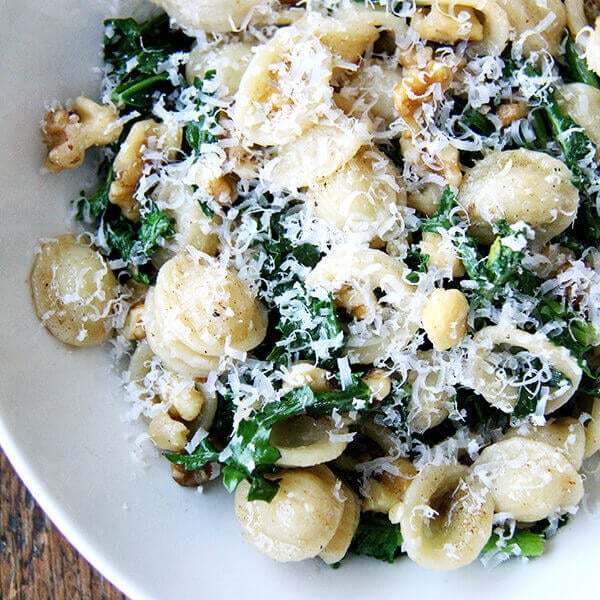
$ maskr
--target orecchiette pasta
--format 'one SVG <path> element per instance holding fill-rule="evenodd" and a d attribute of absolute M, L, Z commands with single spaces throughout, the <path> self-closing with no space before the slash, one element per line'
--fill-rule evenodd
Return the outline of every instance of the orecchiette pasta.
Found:
<path fill-rule="evenodd" d="M 389 465 L 388 470 L 383 471 L 379 474 L 372 476 L 367 483 L 363 505 L 364 510 L 387 513 L 404 501 L 406 492 L 417 473 L 415 466 L 407 459 L 401 458 L 395 460 Z"/>
<path fill-rule="evenodd" d="M 346 231 L 350 231 L 366 241 L 370 241 L 392 228 L 396 221 L 396 207 L 406 205 L 406 192 L 398 185 L 398 174 L 389 160 L 380 152 L 372 148 L 363 148 L 353 158 L 332 175 L 317 182 L 307 190 L 306 199 L 316 215 Z"/>
<path fill-rule="evenodd" d="M 590 414 L 590 418 L 585 425 L 585 444 L 584 457 L 588 458 L 600 450 L 600 398 L 593 398 L 589 414 Z"/>
<path fill-rule="evenodd" d="M 343 511 L 341 519 L 336 532 L 327 545 L 318 555 L 326 564 L 334 564 L 340 561 L 346 554 L 356 531 L 360 519 L 361 507 L 360 501 L 357 495 L 346 484 L 342 483 L 340 491 L 344 498 Z"/>
<path fill-rule="evenodd" d="M 272 0 L 150 0 L 166 11 L 174 22 L 180 27 L 191 31 L 203 29 L 216 32 L 229 32 L 234 31 L 241 27 L 256 9 L 273 4 Z"/>
<path fill-rule="evenodd" d="M 519 37 L 518 43 L 522 44 L 525 55 L 537 50 L 545 50 L 554 55 L 558 54 L 562 36 L 566 23 L 566 13 L 564 5 L 560 0 L 544 0 L 543 4 L 535 0 L 497 0 L 498 4 L 505 9 L 509 19 L 511 27 L 515 29 Z"/>
<path fill-rule="evenodd" d="M 207 72 L 214 71 L 214 76 L 218 84 L 219 92 L 224 96 L 229 96 L 235 94 L 239 87 L 241 79 L 252 57 L 253 44 L 244 42 L 236 42 L 206 48 L 202 45 L 197 45 L 191 52 L 190 59 L 186 65 L 186 78 L 189 84 L 193 84 L 195 77 L 203 79 Z"/>
<path fill-rule="evenodd" d="M 523 220 L 535 230 L 537 242 L 544 243 L 564 231 L 574 220 L 579 203 L 578 191 L 571 182 L 571 173 L 563 162 L 544 153 L 523 149 L 490 153 L 477 163 L 465 177 L 459 191 L 458 201 L 470 215 L 472 226 L 470 231 L 480 242 L 491 243 L 495 237 L 490 224 L 503 219 L 511 225 Z"/>
<path fill-rule="evenodd" d="M 450 7 L 456 7 L 457 16 L 461 21 L 461 9 L 468 13 L 473 23 L 471 30 L 478 29 L 475 19 L 482 27 L 481 40 L 474 40 L 472 47 L 481 54 L 498 55 L 502 53 L 509 39 L 510 31 L 509 19 L 506 12 L 496 0 L 458 0 L 454 1 L 436 0 L 417 0 L 417 6 L 438 6 L 447 14 Z M 453 21 L 451 25 L 446 25 L 445 30 L 446 39 L 450 36 L 449 26 L 452 30 L 457 29 Z"/>
<path fill-rule="evenodd" d="M 340 112 L 333 123 L 323 122 L 312 127 L 301 136 L 291 142 L 280 147 L 277 156 L 268 161 L 260 174 L 262 178 L 275 186 L 292 191 L 315 184 L 321 180 L 330 176 L 347 163 L 368 141 L 369 131 L 365 123 L 346 116 Z"/>
<path fill-rule="evenodd" d="M 341 523 L 346 499 L 341 489 L 341 484 L 325 465 L 306 469 L 283 471 L 279 480 L 279 490 L 270 503 L 247 501 L 249 486 L 244 480 L 238 487 L 235 496 L 235 506 L 237 518 L 248 541 L 260 551 L 270 557 L 283 562 L 296 561 L 315 556 L 324 550 L 332 540 Z"/>
<path fill-rule="evenodd" d="M 440 43 L 454 43 L 460 41 L 481 41 L 483 37 L 483 27 L 474 10 L 451 2 L 442 6 L 439 2 L 433 2 L 427 15 L 417 10 L 411 21 L 411 27 L 418 33 L 421 38 Z"/>
<path fill-rule="evenodd" d="M 335 250 L 321 260 L 307 277 L 306 282 L 309 287 L 325 289 L 333 294 L 336 302 L 365 326 L 379 319 L 386 306 L 390 311 L 388 323 L 393 322 L 393 327 L 386 331 L 365 331 L 363 336 L 358 330 L 354 336 L 351 331 L 347 344 L 350 359 L 360 363 L 372 363 L 376 357 L 385 354 L 385 348 L 392 344 L 402 347 L 408 343 L 418 328 L 418 324 L 409 317 L 411 313 L 410 306 L 413 294 L 413 286 L 404 280 L 405 265 L 400 260 L 393 258 L 379 250 L 361 249 L 354 246 L 338 246 Z M 379 289 L 384 295 L 378 299 L 374 292 Z"/>
<path fill-rule="evenodd" d="M 333 91 L 329 84 L 332 74 L 333 61 L 331 51 L 315 36 L 290 26 L 282 29 L 267 43 L 259 46 L 240 80 L 232 115 L 238 128 L 250 142 L 266 146 L 287 144 L 318 122 L 320 117 L 331 107 Z"/>
<path fill-rule="evenodd" d="M 437 570 L 452 570 L 468 564 L 476 559 L 491 534 L 494 510 L 492 498 L 480 481 L 471 474 L 468 467 L 457 465 L 437 466 L 429 465 L 417 474 L 406 492 L 401 521 L 401 528 L 405 549 L 409 557 L 421 566 Z"/>
<path fill-rule="evenodd" d="M 186 444 L 189 433 L 189 429 L 182 423 L 172 418 L 166 414 L 162 413 L 154 417 L 150 422 L 148 432 L 152 440 L 157 447 L 161 449 L 176 452 L 182 451 Z"/>
<path fill-rule="evenodd" d="M 157 279 L 156 286 L 149 291 L 146 300 L 144 318 L 148 341 L 152 349 L 169 368 L 186 375 L 205 376 L 218 362 L 219 358 L 228 352 L 233 353 L 245 352 L 257 346 L 265 336 L 267 321 L 264 309 L 256 300 L 248 288 L 234 272 L 195 258 L 190 253 L 180 253 L 163 265 Z"/>
<path fill-rule="evenodd" d="M 38 316 L 50 333 L 62 342 L 76 346 L 88 346 L 102 344 L 112 335 L 113 321 L 113 308 L 118 292 L 118 285 L 114 275 L 101 255 L 83 238 L 67 234 L 42 243 L 35 259 L 31 274 L 31 289 L 35 308 Z"/>
<path fill-rule="evenodd" d="M 316 419 L 304 415 L 291 418 L 276 424 L 273 428 L 270 440 L 272 445 L 278 449 L 282 456 L 277 460 L 278 465 L 286 467 L 308 467 L 329 462 L 339 457 L 344 451 L 348 444 L 348 429 L 344 427 L 336 427 L 333 421 L 329 418 Z M 341 436 L 339 442 L 335 436 Z"/>
<path fill-rule="evenodd" d="M 597 17 L 592 31 L 586 40 L 585 49 L 585 56 L 587 64 L 591 70 L 600 76 L 600 17 Z"/>
<path fill-rule="evenodd" d="M 473 336 L 473 348 L 469 356 L 468 369 L 473 380 L 473 387 L 492 405 L 506 412 L 511 412 L 517 403 L 523 382 L 512 379 L 494 363 L 494 347 L 503 345 L 518 349 L 524 349 L 539 359 L 545 360 L 554 369 L 562 374 L 569 382 L 549 392 L 544 400 L 544 414 L 550 414 L 567 402 L 575 392 L 581 380 L 582 374 L 581 368 L 566 348 L 555 345 L 542 333 L 532 334 L 517 329 L 498 326 L 490 326 L 482 329 Z"/>
<path fill-rule="evenodd" d="M 446 273 L 448 273 L 453 277 L 461 277 L 465 272 L 462 262 L 455 247 L 439 234 L 432 232 L 423 232 L 422 239 L 420 246 L 421 252 L 428 257 L 427 262 L 428 267 L 442 270 Z"/>
<path fill-rule="evenodd" d="M 447 382 L 447 378 L 434 364 L 432 357 L 432 350 L 418 354 L 419 362 L 418 368 L 411 371 L 408 377 L 408 381 L 411 386 L 411 394 L 408 404 L 407 421 L 411 430 L 420 433 L 438 425 L 444 421 L 449 415 L 454 392 Z"/>
<path fill-rule="evenodd" d="M 556 96 L 559 105 L 578 125 L 582 127 L 589 138 L 598 146 L 600 145 L 600 90 L 592 86 L 582 83 L 569 83 L 558 88 Z"/>
<path fill-rule="evenodd" d="M 489 485 L 496 511 L 510 513 L 516 520 L 528 522 L 537 521 L 562 512 L 578 504 L 583 494 L 582 479 L 570 461 L 556 448 L 541 441 L 519 437 L 515 437 L 495 443 L 485 448 L 473 466 L 474 471 Z"/>
<path fill-rule="evenodd" d="M 505 438 L 520 437 L 541 441 L 555 448 L 569 460 L 576 470 L 580 469 L 583 461 L 586 439 L 585 429 L 578 420 L 570 417 L 560 417 L 539 426 L 526 422 L 506 432 Z"/>

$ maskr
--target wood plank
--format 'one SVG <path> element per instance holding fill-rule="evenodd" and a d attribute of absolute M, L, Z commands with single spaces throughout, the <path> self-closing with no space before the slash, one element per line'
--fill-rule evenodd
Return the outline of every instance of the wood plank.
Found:
<path fill-rule="evenodd" d="M 0 600 L 128 600 L 80 556 L 50 521 L 20 481 L 4 454 L 0 450 Z"/>

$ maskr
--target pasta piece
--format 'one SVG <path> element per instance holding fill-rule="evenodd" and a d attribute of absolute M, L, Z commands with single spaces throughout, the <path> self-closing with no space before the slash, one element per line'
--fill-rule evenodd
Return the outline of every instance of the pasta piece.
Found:
<path fill-rule="evenodd" d="M 454 289 L 447 290 L 443 289 L 436 289 L 430 295 L 421 313 L 423 327 L 435 350 L 446 350 L 458 344 L 465 336 L 467 332 L 467 319 L 469 312 L 469 304 L 464 294 L 458 290 Z"/>
<path fill-rule="evenodd" d="M 442 6 L 439 2 L 434 2 L 426 14 L 419 9 L 412 17 L 410 25 L 419 35 L 423 39 L 444 44 L 451 44 L 461 41 L 483 41 L 483 27 L 474 10 L 451 2 Z"/>
<path fill-rule="evenodd" d="M 408 381 L 411 386 L 411 394 L 408 404 L 407 422 L 412 432 L 422 433 L 440 424 L 449 416 L 453 398 L 455 394 L 453 389 L 448 383 L 443 371 L 435 367 L 433 361 L 433 351 L 418 352 L 419 364 L 418 368 L 409 372 Z"/>
<path fill-rule="evenodd" d="M 557 90 L 556 97 L 560 107 L 581 127 L 583 128 L 586 134 L 598 148 L 600 145 L 600 90 L 592 86 L 581 83 L 573 83 L 560 86 Z"/>
<path fill-rule="evenodd" d="M 544 335 L 540 333 L 532 334 L 513 328 L 498 326 L 488 326 L 478 331 L 473 337 L 473 348 L 468 357 L 468 372 L 475 390 L 479 393 L 492 405 L 505 412 L 511 413 L 519 398 L 520 387 L 509 380 L 506 374 L 501 371 L 493 361 L 493 350 L 495 346 L 505 345 L 510 347 L 525 349 L 535 356 L 546 361 L 550 367 L 563 374 L 571 383 L 554 389 L 544 399 L 545 404 L 543 414 L 550 414 L 562 406 L 573 396 L 579 385 L 582 375 L 582 369 L 566 348 L 555 345 Z"/>
<path fill-rule="evenodd" d="M 402 348 L 406 346 L 419 327 L 418 322 L 411 317 L 414 288 L 404 280 L 405 266 L 403 262 L 388 255 L 381 251 L 353 246 L 339 245 L 333 249 L 331 253 L 322 259 L 308 275 L 305 284 L 310 288 L 321 288 L 333 294 L 336 304 L 343 307 L 357 321 L 361 322 L 355 336 L 351 326 L 346 347 L 351 361 L 363 364 L 373 363 L 378 357 L 385 356 L 391 347 Z M 389 328 L 379 326 L 376 331 L 368 331 L 368 323 L 379 322 L 384 313 Z M 378 288 L 383 295 L 378 299 L 375 292 Z M 367 329 L 361 332 L 365 324 Z"/>
<path fill-rule="evenodd" d="M 327 545 L 318 555 L 326 564 L 334 564 L 338 562 L 346 555 L 358 526 L 360 518 L 361 508 L 360 500 L 350 487 L 343 483 L 341 484 L 341 495 L 345 498 L 343 506 L 343 513 L 338 527 L 334 535 Z"/>
<path fill-rule="evenodd" d="M 282 562 L 297 561 L 316 556 L 325 549 L 332 540 L 341 522 L 344 509 L 344 498 L 338 490 L 338 481 L 331 471 L 324 465 L 307 469 L 288 470 L 280 473 L 279 490 L 271 502 L 251 501 L 247 499 L 249 484 L 244 480 L 238 485 L 235 495 L 235 511 L 243 532 L 247 540 L 261 552 L 271 558 Z"/>
<path fill-rule="evenodd" d="M 588 67 L 600 77 L 600 16 L 596 18 L 594 26 L 585 43 L 585 51 L 584 53 Z"/>
<path fill-rule="evenodd" d="M 221 96 L 230 96 L 235 94 L 239 87 L 241 79 L 252 57 L 252 44 L 244 42 L 233 42 L 211 47 L 205 47 L 197 44 L 191 51 L 189 60 L 186 64 L 186 78 L 189 84 L 193 84 L 195 78 L 203 79 L 207 72 L 214 70 L 217 84 Z"/>
<path fill-rule="evenodd" d="M 509 19 L 511 27 L 515 30 L 518 36 L 516 44 L 522 45 L 523 55 L 528 56 L 535 51 L 544 50 L 555 56 L 559 54 L 561 41 L 567 20 L 564 4 L 561 0 L 545 0 L 541 3 L 537 0 L 496 0 L 501 7 L 505 9 Z"/>
<path fill-rule="evenodd" d="M 568 228 L 575 218 L 579 203 L 579 194 L 572 182 L 572 174 L 563 162 L 544 153 L 523 149 L 492 152 L 476 164 L 464 178 L 457 199 L 470 216 L 472 225 L 469 232 L 482 243 L 490 244 L 495 238 L 491 224 L 503 219 L 510 224 L 524 221 L 534 228 L 537 242 L 545 243 Z"/>
<path fill-rule="evenodd" d="M 493 444 L 484 449 L 472 468 L 489 486 L 491 495 L 497 512 L 509 513 L 516 520 L 528 522 L 538 521 L 562 513 L 578 504 L 583 494 L 583 485 L 581 477 L 574 467 L 560 451 L 544 442 L 520 437 L 514 437 Z"/>
<path fill-rule="evenodd" d="M 422 254 L 427 255 L 427 264 L 428 268 L 440 269 L 451 278 L 461 277 L 465 274 L 465 270 L 456 248 L 447 238 L 433 232 L 423 232 L 421 241 L 419 247 Z"/>
<path fill-rule="evenodd" d="M 254 55 L 240 81 L 232 116 L 239 131 L 252 143 L 265 146 L 286 144 L 291 142 L 316 123 L 332 106 L 332 89 L 329 84 L 332 74 L 333 61 L 331 51 L 316 37 L 290 26 L 279 30 L 268 42 L 257 47 Z"/>
<path fill-rule="evenodd" d="M 348 444 L 348 429 L 344 427 L 336 427 L 332 419 L 328 418 L 316 419 L 305 415 L 301 415 L 278 422 L 273 427 L 270 439 L 270 443 L 280 451 L 281 455 L 276 464 L 285 467 L 308 467 L 332 461 L 339 457 L 345 450 Z M 339 442 L 335 436 L 341 436 Z"/>
<path fill-rule="evenodd" d="M 471 474 L 468 467 L 457 465 L 436 466 L 428 465 L 413 480 L 406 493 L 404 507 L 400 521 L 405 550 L 410 558 L 421 566 L 436 570 L 452 570 L 473 562 L 478 556 L 491 534 L 494 509 L 493 501 L 490 495 L 479 480 Z"/>
<path fill-rule="evenodd" d="M 392 91 L 400 82 L 403 76 L 400 69 L 391 67 L 385 63 L 372 63 L 360 67 L 349 80 L 334 96 L 335 103 L 349 115 L 356 116 L 360 118 L 364 116 L 365 112 L 373 119 L 380 121 L 380 128 L 387 128 L 397 117 Z"/>
<path fill-rule="evenodd" d="M 316 216 L 346 231 L 353 233 L 362 241 L 370 241 L 383 235 L 395 225 L 397 217 L 397 207 L 406 205 L 406 193 L 398 184 L 399 176 L 392 164 L 383 154 L 372 148 L 364 147 L 353 158 L 332 175 L 313 184 L 307 191 L 306 200 Z"/>
<path fill-rule="evenodd" d="M 182 423 L 172 418 L 168 414 L 161 413 L 153 418 L 150 423 L 148 432 L 150 437 L 156 446 L 161 449 L 173 452 L 181 452 L 185 447 L 190 432 L 188 428 Z"/>
<path fill-rule="evenodd" d="M 329 379 L 329 373 L 324 369 L 315 366 L 309 362 L 298 362 L 290 367 L 288 371 L 283 374 L 281 392 L 285 393 L 290 390 L 308 385 L 314 392 L 322 392 L 331 391 L 331 385 Z"/>
<path fill-rule="evenodd" d="M 403 503 L 407 490 L 418 471 L 408 459 L 400 458 L 391 462 L 390 467 L 380 473 L 373 476 L 368 480 L 364 493 L 363 510 L 370 511 L 387 513 L 394 508 L 398 509 L 398 504 Z"/>
<path fill-rule="evenodd" d="M 272 0 L 150 0 L 155 4 L 163 8 L 171 18 L 176 25 L 192 33 L 196 30 L 204 30 L 222 33 L 236 31 L 251 17 L 258 8 L 265 8 L 273 4 Z"/>
<path fill-rule="evenodd" d="M 506 11 L 499 3 L 494 0 L 417 0 L 415 5 L 428 7 L 435 5 L 441 7 L 443 12 L 448 13 L 450 7 L 455 7 L 460 18 L 460 9 L 464 9 L 467 14 L 473 15 L 482 26 L 481 41 L 474 41 L 469 46 L 480 55 L 487 55 L 496 56 L 501 54 L 506 46 L 509 39 L 510 31 L 509 19 Z M 446 37 L 449 37 L 450 32 L 446 30 Z"/>
<path fill-rule="evenodd" d="M 347 117 L 340 112 L 333 123 L 325 122 L 311 128 L 303 135 L 292 142 L 280 147 L 276 157 L 265 164 L 260 176 L 274 186 L 293 191 L 315 184 L 321 180 L 330 176 L 352 159 L 363 145 L 368 143 L 370 135 L 366 124 Z"/>
<path fill-rule="evenodd" d="M 600 450 L 600 398 L 593 398 L 591 402 L 591 406 L 589 411 L 590 415 L 590 419 L 585 423 L 585 443 L 584 458 L 588 458 Z"/>
<path fill-rule="evenodd" d="M 197 259 L 188 253 L 180 253 L 165 263 L 159 271 L 155 287 L 149 290 L 146 300 L 144 317 L 148 341 L 152 349 L 168 368 L 183 375 L 206 376 L 218 363 L 219 358 L 227 353 L 243 353 L 257 346 L 263 340 L 266 333 L 267 321 L 266 311 L 257 301 L 247 287 L 233 271 L 222 268 L 203 259 Z"/>
<path fill-rule="evenodd" d="M 507 431 L 504 438 L 521 437 L 541 441 L 555 448 L 579 471 L 583 462 L 586 440 L 586 433 L 584 428 L 578 420 L 571 417 L 561 417 L 550 421 L 540 427 L 527 422 Z"/>
<path fill-rule="evenodd" d="M 581 29 L 582 29 L 588 25 L 588 23 L 585 12 L 583 0 L 564 0 L 567 25 L 572 36 L 576 38 Z"/>
<path fill-rule="evenodd" d="M 118 285 L 115 277 L 102 256 L 86 242 L 85 238 L 70 234 L 66 234 L 42 243 L 34 261 L 30 277 L 31 289 L 36 313 L 43 324 L 52 335 L 64 343 L 75 346 L 89 346 L 101 344 L 111 337 L 113 330 L 113 308 L 118 292 Z"/>

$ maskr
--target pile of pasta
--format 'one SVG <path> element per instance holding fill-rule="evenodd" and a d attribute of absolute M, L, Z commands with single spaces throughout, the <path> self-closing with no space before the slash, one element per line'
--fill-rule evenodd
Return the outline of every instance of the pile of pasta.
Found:
<path fill-rule="evenodd" d="M 482 557 L 535 556 L 519 542 L 522 532 L 543 541 L 578 508 L 584 494 L 582 464 L 600 449 L 600 276 L 597 145 L 600 141 L 600 24 L 582 0 L 418 0 L 411 2 L 232 0 L 152 0 L 167 13 L 138 25 L 131 19 L 106 21 L 104 89 L 100 103 L 81 97 L 47 112 L 42 126 L 49 172 L 78 167 L 86 156 L 101 162 L 101 186 L 75 202 L 79 231 L 42 241 L 33 266 L 31 283 L 36 311 L 45 327 L 62 342 L 79 347 L 110 342 L 124 368 L 123 383 L 133 416 L 147 419 L 149 439 L 168 459 L 175 481 L 196 487 L 220 476 L 235 496 L 235 512 L 247 540 L 267 556 L 285 562 L 316 557 L 335 565 L 351 550 L 390 560 L 401 554 L 430 569 L 456 569 Z M 394 546 L 383 556 L 368 544 L 369 522 L 380 532 L 394 531 Z"/>

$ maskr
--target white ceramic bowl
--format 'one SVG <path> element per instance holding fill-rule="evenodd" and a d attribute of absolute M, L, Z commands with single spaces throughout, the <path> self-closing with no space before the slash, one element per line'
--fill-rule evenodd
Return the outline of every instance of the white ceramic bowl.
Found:
<path fill-rule="evenodd" d="M 600 522 L 583 510 L 549 544 L 546 555 L 527 564 L 515 560 L 490 572 L 478 563 L 455 573 L 426 572 L 405 559 L 391 565 L 353 558 L 335 571 L 316 561 L 280 565 L 260 556 L 243 540 L 234 517 L 232 500 L 217 483 L 202 494 L 173 484 L 166 460 L 150 460 L 146 466 L 132 458 L 133 440 L 142 429 L 124 421 L 125 406 L 106 349 L 74 350 L 61 345 L 45 332 L 34 316 L 29 296 L 28 275 L 37 238 L 68 230 L 68 202 L 93 175 L 86 169 L 54 176 L 40 174 L 44 154 L 38 130 L 45 103 L 82 94 L 97 96 L 102 22 L 112 3 L 95 0 L 0 0 L 0 122 L 3 126 L 0 144 L 0 261 L 2 296 L 0 331 L 0 443 L 27 486 L 61 531 L 104 575 L 131 597 L 167 600 L 199 598 L 288 599 L 324 598 L 407 597 L 497 599 L 578 597 L 590 591 L 597 563 Z"/>

